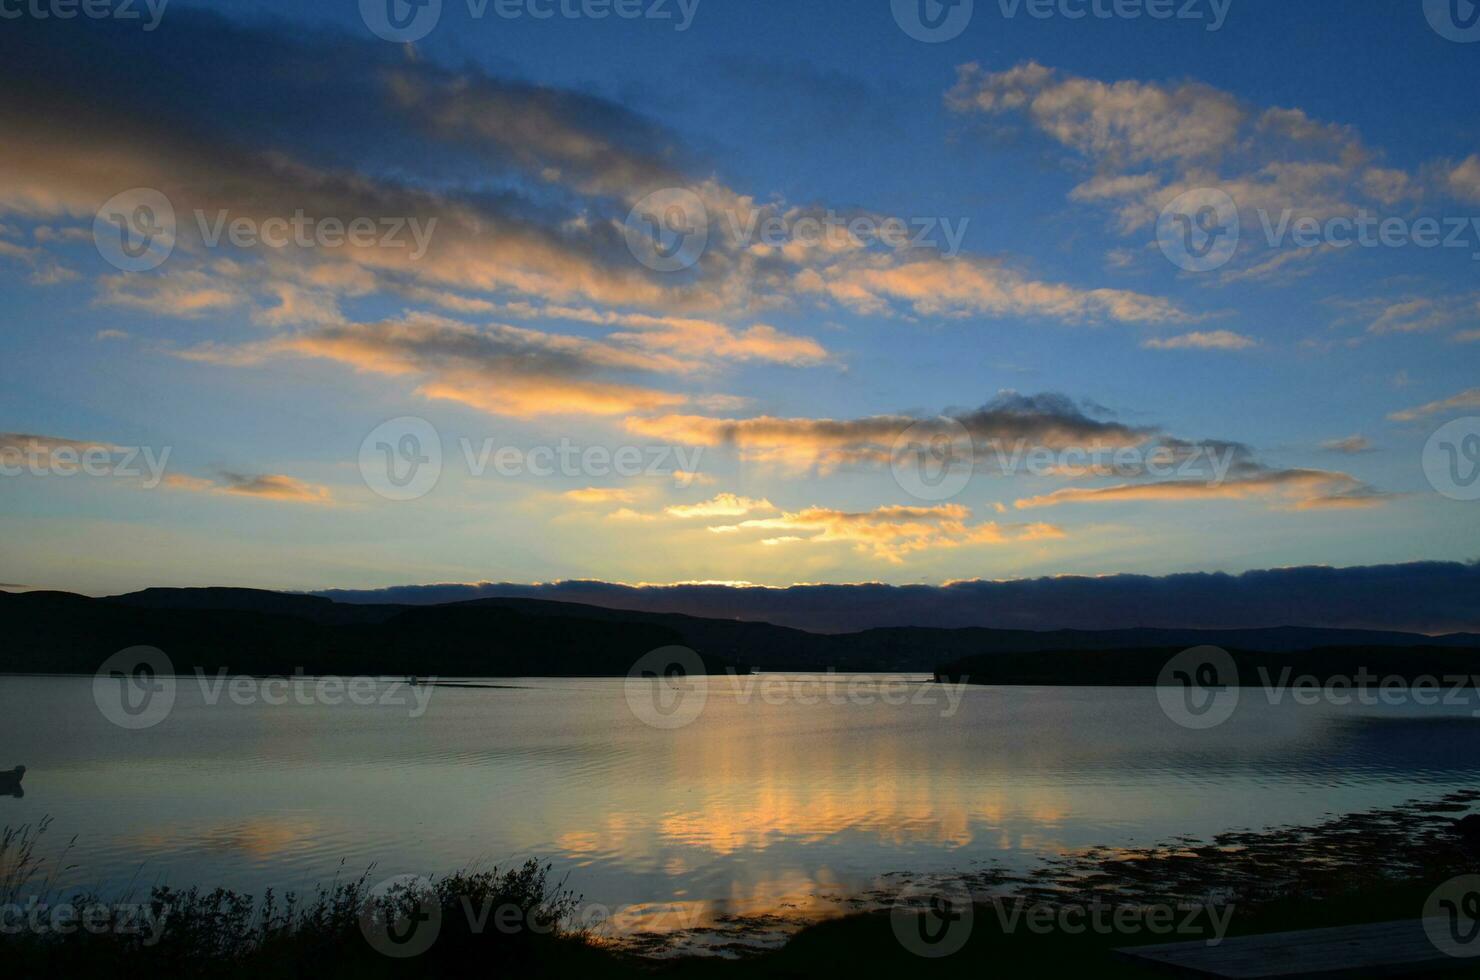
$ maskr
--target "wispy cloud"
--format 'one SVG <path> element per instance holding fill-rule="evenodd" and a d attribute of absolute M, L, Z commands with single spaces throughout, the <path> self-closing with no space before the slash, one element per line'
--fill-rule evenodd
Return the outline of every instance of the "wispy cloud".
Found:
<path fill-rule="evenodd" d="M 1005 71 L 989 72 L 976 63 L 962 64 L 945 104 L 960 115 L 1022 120 L 1093 168 L 1094 175 L 1069 192 L 1073 201 L 1111 208 L 1122 233 L 1131 235 L 1152 224 L 1163 207 L 1181 194 L 1199 187 L 1216 187 L 1230 195 L 1253 228 L 1258 214 L 1304 218 L 1352 217 L 1363 207 L 1380 212 L 1412 206 L 1430 194 L 1480 200 L 1480 158 L 1472 157 L 1448 171 L 1445 180 L 1430 179 L 1430 167 L 1411 172 L 1383 165 L 1380 152 L 1365 143 L 1354 127 L 1317 120 L 1299 107 L 1253 105 L 1229 92 L 1197 81 L 1104 80 L 1077 76 L 1029 60 Z M 1309 258 L 1335 252 L 1328 248 L 1296 248 L 1256 257 L 1252 243 L 1259 235 L 1245 235 L 1244 258 L 1211 281 L 1223 284 L 1253 280 L 1283 280 L 1309 272 Z"/>
<path fill-rule="evenodd" d="M 776 509 L 770 501 L 765 499 L 745 497 L 731 493 L 721 493 L 708 500 L 696 504 L 667 506 L 664 511 L 669 516 L 682 519 L 697 518 L 730 517 L 739 516 L 758 511 L 772 511 Z"/>
<path fill-rule="evenodd" d="M 0 239 L 0 259 L 9 259 L 20 263 L 30 269 L 29 279 L 32 284 L 44 286 L 56 285 L 80 278 L 80 273 L 64 265 L 43 247 L 37 246 L 28 246 Z"/>
<path fill-rule="evenodd" d="M 1370 333 L 1379 334 L 1425 332 L 1444 328 L 1467 320 L 1473 322 L 1480 321 L 1480 303 L 1474 295 L 1460 297 L 1415 297 L 1382 305 L 1367 328 Z"/>
<path fill-rule="evenodd" d="M 162 486 L 171 489 L 194 492 L 216 493 L 285 502 L 324 504 L 333 503 L 333 497 L 328 487 L 307 482 L 283 474 L 245 474 L 223 471 L 215 479 L 211 479 L 181 474 L 171 474 L 165 477 Z"/>
<path fill-rule="evenodd" d="M 1430 416 L 1454 410 L 1480 408 L 1480 387 L 1466 390 L 1450 397 L 1392 413 L 1387 417 L 1394 421 L 1407 422 L 1414 421 Z"/>
<path fill-rule="evenodd" d="M 902 264 L 870 258 L 842 261 L 825 268 L 804 270 L 795 277 L 795 286 L 800 292 L 820 294 L 860 313 L 887 314 L 898 304 L 913 313 L 925 316 L 1032 316 L 1072 323 L 1107 321 L 1134 323 L 1186 322 L 1193 317 L 1168 299 L 1122 289 L 1074 287 L 1066 284 L 1034 280 L 996 260 L 964 258 L 920 258 Z"/>
<path fill-rule="evenodd" d="M 1150 349 L 1165 350 L 1175 350 L 1186 349 L 1232 351 L 1246 350 L 1258 346 L 1258 340 L 1227 330 L 1218 330 L 1207 332 L 1193 332 L 1166 338 L 1153 338 L 1143 342 L 1142 346 Z"/>
<path fill-rule="evenodd" d="M 1042 495 L 1016 500 L 1015 508 L 1028 509 L 1076 503 L 1139 502 L 1163 502 L 1259 499 L 1276 509 L 1303 510 L 1365 508 L 1382 505 L 1394 498 L 1394 494 L 1379 491 L 1357 478 L 1342 472 L 1313 469 L 1271 469 L 1247 462 L 1233 475 L 1223 481 L 1181 479 L 1097 487 L 1076 487 L 1064 488 Z"/>
<path fill-rule="evenodd" d="M 1373 451 L 1373 447 L 1369 439 L 1359 433 L 1346 437 L 1328 440 L 1321 443 L 1322 448 L 1329 451 L 1352 455 L 1365 453 Z"/>
<path fill-rule="evenodd" d="M 611 341 L 683 359 L 685 370 L 701 370 L 711 366 L 715 360 L 756 361 L 798 366 L 825 363 L 829 355 L 823 346 L 812 338 L 789 335 L 768 324 L 756 324 L 738 329 L 710 320 L 690 317 L 660 316 L 548 304 L 544 305 L 517 302 L 489 308 L 523 319 L 546 318 L 628 328 L 608 335 Z"/>

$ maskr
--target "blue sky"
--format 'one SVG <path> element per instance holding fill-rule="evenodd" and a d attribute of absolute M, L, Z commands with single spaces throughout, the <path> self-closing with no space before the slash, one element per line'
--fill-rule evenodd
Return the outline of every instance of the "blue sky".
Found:
<path fill-rule="evenodd" d="M 0 39 L 10 99 L 0 160 L 0 279 L 10 384 L 0 393 L 0 429 L 17 472 L 0 476 L 0 582 L 102 593 L 167 583 L 362 589 L 408 582 L 596 578 L 618 581 L 898 582 L 1475 558 L 1480 536 L 1472 502 L 1426 478 L 1424 459 L 1480 427 L 1439 428 L 1479 414 L 1480 120 L 1471 99 L 1480 45 L 1441 37 L 1419 3 L 1344 6 L 1231 2 L 1215 31 L 1211 4 L 1190 5 L 1198 19 L 1038 18 L 978 0 L 962 33 L 938 44 L 911 38 L 888 3 L 698 3 L 685 30 L 672 18 L 500 17 L 445 0 L 436 26 L 409 46 L 375 36 L 355 3 L 173 3 L 149 32 L 135 21 L 13 19 Z M 428 248 L 209 244 L 201 233 L 216 214 L 257 228 L 301 210 L 311 219 L 420 222 Z M 659 473 L 471 474 L 462 441 L 475 447 L 632 446 L 662 458 Z M 384 422 L 425 419 L 444 453 L 437 485 L 411 500 L 388 499 L 360 448 Z M 1180 268 L 1156 243 L 1186 193 L 1227 193 L 1242 221 L 1237 250 L 1213 269 Z M 156 267 L 126 271 L 93 234 L 98 210 L 133 215 L 140 187 L 162 194 L 177 218 L 174 250 Z M 630 215 L 680 192 L 697 201 L 710 232 L 696 263 L 669 271 L 645 267 Z M 1424 220 L 1454 235 L 1459 247 L 1331 247 L 1330 225 L 1367 213 L 1421 238 Z M 944 498 L 899 475 L 917 441 L 960 454 L 964 432 L 971 478 Z M 927 233 L 913 245 L 847 238 L 822 247 L 797 231 L 805 217 L 877 229 L 890 216 Z M 994 449 L 1016 444 L 1048 454 L 1036 471 L 1003 473 Z M 1264 236 L 1283 215 L 1319 223 L 1311 246 Z M 66 451 L 107 450 L 106 474 L 65 474 Z M 1129 453 L 1116 469 L 1075 467 L 1082 447 Z M 167 458 L 156 479 L 125 464 L 133 446 Z M 734 231 L 771 217 L 794 246 Z M 698 475 L 674 479 L 675 460 L 694 458 Z M 1143 464 L 1160 457 L 1181 468 L 1159 476 Z"/>

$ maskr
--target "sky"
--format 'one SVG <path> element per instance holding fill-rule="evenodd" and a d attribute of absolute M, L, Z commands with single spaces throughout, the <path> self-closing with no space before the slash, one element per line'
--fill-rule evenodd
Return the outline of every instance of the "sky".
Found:
<path fill-rule="evenodd" d="M 104 594 L 166 584 L 357 590 L 432 582 L 893 583 L 1474 561 L 1480 554 L 1480 115 L 1472 105 L 1480 36 L 1449 3 L 1053 2 L 594 0 L 134 3 L 70 17 L 52 0 L 0 3 L 0 306 L 7 380 L 0 399 L 0 584 Z"/>

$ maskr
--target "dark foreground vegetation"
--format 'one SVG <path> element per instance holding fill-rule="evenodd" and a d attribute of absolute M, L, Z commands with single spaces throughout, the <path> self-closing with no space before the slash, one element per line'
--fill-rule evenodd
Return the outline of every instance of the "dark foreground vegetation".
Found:
<path fill-rule="evenodd" d="M 395 918 L 418 907 L 409 892 L 374 898 L 363 880 L 332 887 L 306 902 L 269 896 L 257 901 L 227 892 L 156 890 L 150 899 L 170 907 L 169 926 L 152 946 L 129 936 L 76 934 L 60 938 L 18 933 L 0 935 L 0 958 L 7 977 L 429 977 L 474 976 L 747 980 L 760 977 L 873 976 L 1149 976 L 1145 968 L 1116 956 L 1114 949 L 1167 939 L 1087 930 L 1077 934 L 1007 929 L 992 895 L 1062 907 L 1073 904 L 1138 906 L 1215 902 L 1232 909 L 1230 936 L 1420 917 L 1433 888 L 1456 875 L 1480 872 L 1480 847 L 1464 816 L 1480 797 L 1470 790 L 1432 801 L 1347 816 L 1314 826 L 1225 834 L 1211 841 L 1175 841 L 1139 850 L 1093 850 L 1050 861 L 1029 875 L 986 869 L 963 880 L 979 900 L 966 946 L 947 958 L 924 959 L 909 952 L 896 937 L 887 906 L 891 890 L 868 897 L 873 908 L 806 928 L 781 949 L 726 958 L 645 959 L 601 936 L 564 926 L 582 899 L 549 878 L 549 868 L 532 863 L 509 871 L 465 872 L 439 880 L 428 894 L 441 921 L 434 942 L 418 956 L 397 959 L 376 950 L 364 928 L 366 911 Z M 8 832 L 0 856 L 0 897 L 11 903 L 36 887 L 35 830 Z M 468 908 L 516 909 L 511 918 L 532 927 L 470 929 Z M 1455 960 L 1450 975 L 1480 975 L 1480 962 Z"/>
<path fill-rule="evenodd" d="M 246 589 L 154 589 L 103 599 L 58 592 L 0 593 L 0 620 L 6 624 L 6 642 L 0 646 L 0 672 L 92 673 L 112 654 L 129 646 L 154 646 L 168 654 L 176 670 L 257 674 L 501 676 L 625 676 L 639 657 L 662 646 L 679 645 L 697 650 L 709 672 L 760 670 L 784 671 L 931 672 L 997 684 L 1152 684 L 1168 652 L 1205 644 L 1270 655 L 1277 665 L 1298 654 L 1327 674 L 1393 661 L 1407 674 L 1442 674 L 1480 666 L 1480 634 L 1424 635 L 1366 630 L 1289 627 L 1223 630 L 1188 629 L 1054 630 L 888 628 L 841 634 L 818 634 L 764 623 L 634 611 L 532 599 L 485 599 L 439 605 L 351 604 L 320 597 Z"/>

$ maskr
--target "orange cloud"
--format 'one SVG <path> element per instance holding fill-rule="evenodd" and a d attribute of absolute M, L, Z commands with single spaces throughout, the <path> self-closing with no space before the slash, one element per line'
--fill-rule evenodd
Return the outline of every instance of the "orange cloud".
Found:
<path fill-rule="evenodd" d="M 664 408 L 685 401 L 683 396 L 622 384 L 515 378 L 497 383 L 480 372 L 450 373 L 439 380 L 425 383 L 417 391 L 428 398 L 450 400 L 497 415 L 526 418 L 544 415 L 579 415 L 612 416 Z"/>
<path fill-rule="evenodd" d="M 626 331 L 612 333 L 608 339 L 640 349 L 670 354 L 691 360 L 693 367 L 703 367 L 709 359 L 769 362 L 797 366 L 821 363 L 830 356 L 820 343 L 810 338 L 786 334 L 769 325 L 756 324 L 738 331 L 718 322 L 698 318 L 601 311 L 589 308 L 554 305 L 538 306 L 523 302 L 507 304 L 503 311 L 522 318 L 541 317 L 632 328 Z"/>
<path fill-rule="evenodd" d="M 523 418 L 553 414 L 609 416 L 662 409 L 686 402 L 686 396 L 596 376 L 602 373 L 678 368 L 682 365 L 602 342 L 497 324 L 482 328 L 430 314 L 413 314 L 401 320 L 327 326 L 240 348 L 200 347 L 180 353 L 184 358 L 242 366 L 285 354 L 328 359 L 368 373 L 421 378 L 417 391 L 426 397 L 455 401 L 490 413 Z"/>
<path fill-rule="evenodd" d="M 1377 491 L 1357 478 L 1342 472 L 1307 469 L 1269 470 L 1245 463 L 1246 474 L 1223 480 L 1177 480 L 1092 488 L 1064 488 L 1047 494 L 1017 500 L 1014 505 L 1020 509 L 1054 506 L 1067 503 L 1101 502 L 1266 499 L 1276 508 L 1302 510 L 1375 507 L 1386 503 L 1394 495 Z"/>
<path fill-rule="evenodd" d="M 209 492 L 286 502 L 322 504 L 332 503 L 333 499 L 329 488 L 316 484 L 307 483 L 290 476 L 278 474 L 248 475 L 228 472 L 222 472 L 218 481 L 181 474 L 172 474 L 165 477 L 162 485 L 168 488 L 194 492 Z"/>

